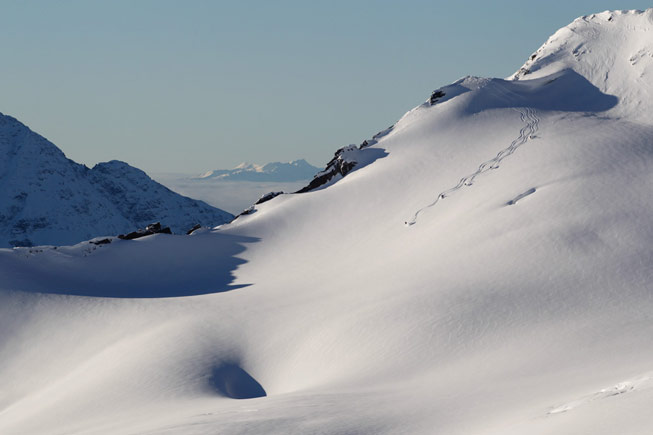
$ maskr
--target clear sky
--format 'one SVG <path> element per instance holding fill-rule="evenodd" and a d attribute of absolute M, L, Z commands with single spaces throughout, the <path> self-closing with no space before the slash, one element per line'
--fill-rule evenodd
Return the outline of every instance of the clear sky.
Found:
<path fill-rule="evenodd" d="M 0 111 L 19 119 L 60 147 L 69 158 L 91 166 L 100 161 L 120 159 L 149 172 L 193 172 L 232 167 L 244 160 L 259 163 L 305 158 L 315 166 L 323 166 L 338 147 L 358 143 L 394 122 L 406 111 L 426 100 L 432 90 L 466 75 L 506 77 L 516 70 L 553 33 L 576 17 L 609 9 L 646 9 L 651 1 L 554 0 L 533 2 L 527 1 L 426 0 L 234 1 L 17 1 L 0 1 L 1 80 L 0 89 Z"/>

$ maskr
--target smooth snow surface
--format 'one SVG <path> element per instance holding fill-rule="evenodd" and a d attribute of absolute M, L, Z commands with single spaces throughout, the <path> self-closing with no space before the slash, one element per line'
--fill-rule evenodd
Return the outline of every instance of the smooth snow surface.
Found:
<path fill-rule="evenodd" d="M 653 28 L 652 11 L 607 13 L 576 21 L 552 38 L 531 72 L 514 80 L 467 78 L 443 88 L 444 99 L 412 109 L 372 147 L 386 155 L 319 191 L 275 197 L 227 225 L 186 236 L 155 236 L 97 246 L 86 243 L 64 248 L 0 250 L 0 432 L 4 434 L 532 434 L 650 434 L 653 430 L 650 412 L 653 401 L 653 200 L 653 112 L 650 105 Z M 639 51 L 636 74 L 621 67 Z M 588 57 L 574 61 L 579 38 Z"/>

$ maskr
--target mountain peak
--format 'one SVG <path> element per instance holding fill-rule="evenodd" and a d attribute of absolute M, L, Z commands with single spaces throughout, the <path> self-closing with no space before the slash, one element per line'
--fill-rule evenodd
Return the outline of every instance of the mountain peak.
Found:
<path fill-rule="evenodd" d="M 127 232 L 155 221 L 160 220 L 178 232 L 184 232 L 194 224 L 217 225 L 230 220 L 232 216 L 223 211 L 175 193 L 154 181 L 143 171 L 118 160 L 97 164 L 90 169 L 67 158 L 58 147 L 14 118 L 0 114 L 0 213 L 0 247 L 74 243 L 97 236 Z"/>
<path fill-rule="evenodd" d="M 650 114 L 653 107 L 653 40 L 650 35 L 653 30 L 653 8 L 642 11 L 637 10 L 621 11 L 607 11 L 578 18 L 552 35 L 525 63 L 509 80 L 525 80 L 541 78 L 566 70 L 573 70 L 584 77 L 605 94 L 614 95 L 619 98 L 619 103 L 614 110 L 615 116 L 627 116 L 641 121 L 650 122 Z"/>

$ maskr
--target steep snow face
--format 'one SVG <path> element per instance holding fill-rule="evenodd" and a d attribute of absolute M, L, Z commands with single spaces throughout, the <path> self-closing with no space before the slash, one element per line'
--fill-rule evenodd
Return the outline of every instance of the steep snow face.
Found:
<path fill-rule="evenodd" d="M 0 250 L 0 331 L 0 410 L 0 434 L 305 434 L 477 434 L 484 435 L 649 433 L 653 385 L 653 296 L 653 238 L 651 190 L 653 183 L 653 126 L 641 121 L 640 114 L 611 116 L 624 98 L 607 93 L 574 68 L 553 69 L 546 74 L 509 80 L 468 77 L 441 89 L 437 96 L 407 113 L 389 130 L 363 149 L 384 156 L 365 166 L 354 166 L 343 178 L 306 193 L 274 196 L 228 225 L 183 236 L 159 235 L 95 246 L 87 243 L 61 248 Z M 361 147 L 349 147 L 340 154 L 344 163 L 361 161 Z"/>
<path fill-rule="evenodd" d="M 91 169 L 70 160 L 53 144 L 31 130 L 15 119 L 4 115 L 0 115 L 0 220 L 0 246 L 28 246 L 40 244 L 70 244 L 101 235 L 112 235 L 129 231 L 159 219 L 176 231 L 184 231 L 196 223 L 215 225 L 229 220 L 232 215 L 200 202 L 178 195 L 150 179 L 145 173 L 122 162 L 102 163 Z"/>
<path fill-rule="evenodd" d="M 315 175 L 320 169 L 311 165 L 303 159 L 286 163 L 278 162 L 274 162 L 263 165 L 259 165 L 248 163 L 243 163 L 230 170 L 222 169 L 209 171 L 198 177 L 201 179 L 218 179 L 226 181 L 244 181 L 267 182 L 290 182 L 309 179 Z"/>
<path fill-rule="evenodd" d="M 645 11 L 608 11 L 579 18 L 550 37 L 511 78 L 517 80 L 543 77 L 565 69 L 572 69 L 586 78 L 604 93 L 619 96 L 619 105 L 610 113 L 616 116 L 624 116 L 640 122 L 652 123 L 650 115 L 653 106 L 653 8 Z"/>

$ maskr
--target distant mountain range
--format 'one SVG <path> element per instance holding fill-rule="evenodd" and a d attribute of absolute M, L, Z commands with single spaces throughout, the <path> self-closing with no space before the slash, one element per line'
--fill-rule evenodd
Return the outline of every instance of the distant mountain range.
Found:
<path fill-rule="evenodd" d="M 211 226 L 222 224 L 232 219 L 231 214 L 202 202 L 179 195 L 153 180 L 142 171 L 120 161 L 101 163 L 90 169 L 67 158 L 61 150 L 14 118 L 0 114 L 0 247 L 52 244 L 59 245 L 75 243 L 98 236 L 125 233 L 159 220 L 175 232 L 184 232 L 196 224 Z"/>
<path fill-rule="evenodd" d="M 283 162 L 274 162 L 263 165 L 259 165 L 250 163 L 242 163 L 232 169 L 218 169 L 206 172 L 196 179 L 210 179 L 230 181 L 280 182 L 291 182 L 310 179 L 322 169 L 311 165 L 305 159 L 301 159 L 285 163 Z"/>

